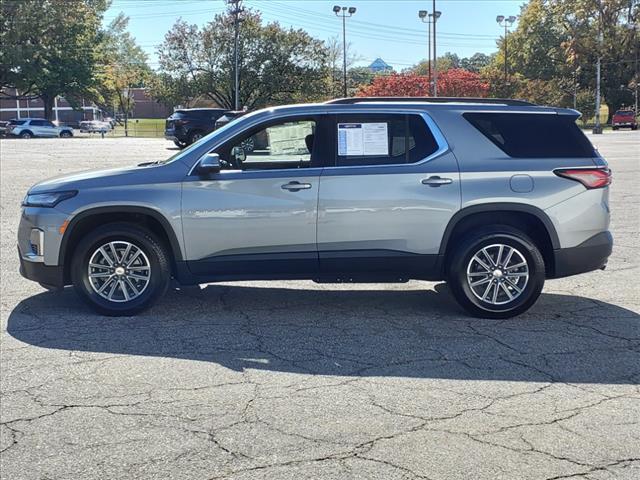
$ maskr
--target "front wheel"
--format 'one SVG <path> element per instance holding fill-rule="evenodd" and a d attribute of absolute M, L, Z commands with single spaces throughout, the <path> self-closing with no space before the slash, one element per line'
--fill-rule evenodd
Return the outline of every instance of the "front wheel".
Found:
<path fill-rule="evenodd" d="M 538 298 L 543 288 L 545 277 L 545 266 L 543 258 L 535 243 L 522 232 L 507 226 L 492 226 L 471 236 L 454 250 L 448 272 L 448 282 L 452 293 L 460 305 L 473 316 L 484 318 L 508 318 L 519 315 L 529 309 Z"/>
<path fill-rule="evenodd" d="M 135 314 L 149 307 L 167 291 L 170 278 L 170 264 L 166 250 L 160 241 L 149 230 L 125 223 L 111 223 L 95 229 L 82 239 L 75 251 L 71 267 L 72 282 L 81 297 L 100 313 L 112 316 L 123 316 Z"/>
<path fill-rule="evenodd" d="M 33 138 L 33 136 L 32 132 L 28 131 L 24 131 L 18 136 L 23 139 L 29 139 Z"/>
<path fill-rule="evenodd" d="M 71 132 L 68 131 L 64 131 L 60 133 L 60 137 L 63 138 L 71 138 L 73 136 Z"/>

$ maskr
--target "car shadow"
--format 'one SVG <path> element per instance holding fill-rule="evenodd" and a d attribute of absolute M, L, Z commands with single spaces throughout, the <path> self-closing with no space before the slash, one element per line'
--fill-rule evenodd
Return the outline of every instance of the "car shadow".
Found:
<path fill-rule="evenodd" d="M 306 289 L 267 286 L 263 284 L 231 284 L 171 290 L 160 304 L 136 317 L 113 318 L 96 315 L 80 301 L 71 289 L 56 293 L 45 292 L 23 300 L 11 313 L 8 320 L 8 333 L 22 342 L 43 348 L 173 358 L 215 363 L 237 371 L 248 369 L 321 375 L 402 377 L 505 381 L 637 384 L 640 379 L 640 314 L 615 305 L 579 296 L 544 294 L 530 311 L 514 319 L 494 320 L 468 318 L 455 305 L 444 284 L 422 289 L 398 287 L 349 290 L 325 286 Z"/>

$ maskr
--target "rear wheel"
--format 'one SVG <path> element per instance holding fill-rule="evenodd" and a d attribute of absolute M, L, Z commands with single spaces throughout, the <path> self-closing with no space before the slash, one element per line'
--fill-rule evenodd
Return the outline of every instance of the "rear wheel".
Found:
<path fill-rule="evenodd" d="M 133 315 L 151 306 L 168 288 L 170 277 L 170 266 L 167 253 L 161 242 L 148 230 L 125 223 L 111 223 L 98 228 L 85 236 L 76 249 L 71 267 L 72 282 L 81 297 L 100 313 L 112 316 Z"/>
<path fill-rule="evenodd" d="M 174 140 L 174 144 L 181 149 L 185 148 L 188 145 L 184 142 L 182 142 L 178 140 Z"/>
<path fill-rule="evenodd" d="M 63 138 L 71 138 L 73 136 L 71 132 L 69 131 L 63 131 L 60 133 L 60 137 Z"/>
<path fill-rule="evenodd" d="M 192 144 L 198 141 L 203 138 L 204 134 L 200 131 L 193 131 L 189 136 L 189 144 Z"/>
<path fill-rule="evenodd" d="M 459 304 L 473 316 L 485 318 L 509 318 L 523 313 L 533 305 L 541 293 L 545 278 L 545 267 L 543 258 L 535 243 L 523 233 L 510 227 L 497 225 L 489 227 L 472 235 L 454 250 L 449 267 L 448 280 L 452 292 Z"/>

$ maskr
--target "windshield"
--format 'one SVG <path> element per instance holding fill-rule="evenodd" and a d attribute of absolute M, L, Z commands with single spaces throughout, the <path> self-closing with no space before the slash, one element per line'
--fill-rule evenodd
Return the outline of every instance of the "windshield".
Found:
<path fill-rule="evenodd" d="M 222 135 L 230 128 L 236 125 L 239 120 L 249 117 L 258 112 L 254 112 L 246 116 L 236 118 L 223 126 L 205 136 L 200 140 L 194 143 L 188 147 L 183 150 L 178 152 L 170 157 L 164 160 L 156 162 L 158 164 L 166 164 L 180 159 L 188 155 L 190 152 L 199 147 L 205 142 L 209 141 L 220 135 Z"/>
<path fill-rule="evenodd" d="M 26 123 L 26 120 L 11 120 L 9 123 L 12 125 L 22 125 Z"/>

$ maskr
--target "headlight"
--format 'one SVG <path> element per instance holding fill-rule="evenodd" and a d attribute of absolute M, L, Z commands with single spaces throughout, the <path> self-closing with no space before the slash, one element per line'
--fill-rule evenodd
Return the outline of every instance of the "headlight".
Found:
<path fill-rule="evenodd" d="M 56 205 L 64 200 L 74 197 L 79 192 L 75 191 L 64 191 L 62 192 L 54 192 L 34 194 L 28 194 L 23 201 L 22 206 L 37 207 L 55 207 Z"/>

